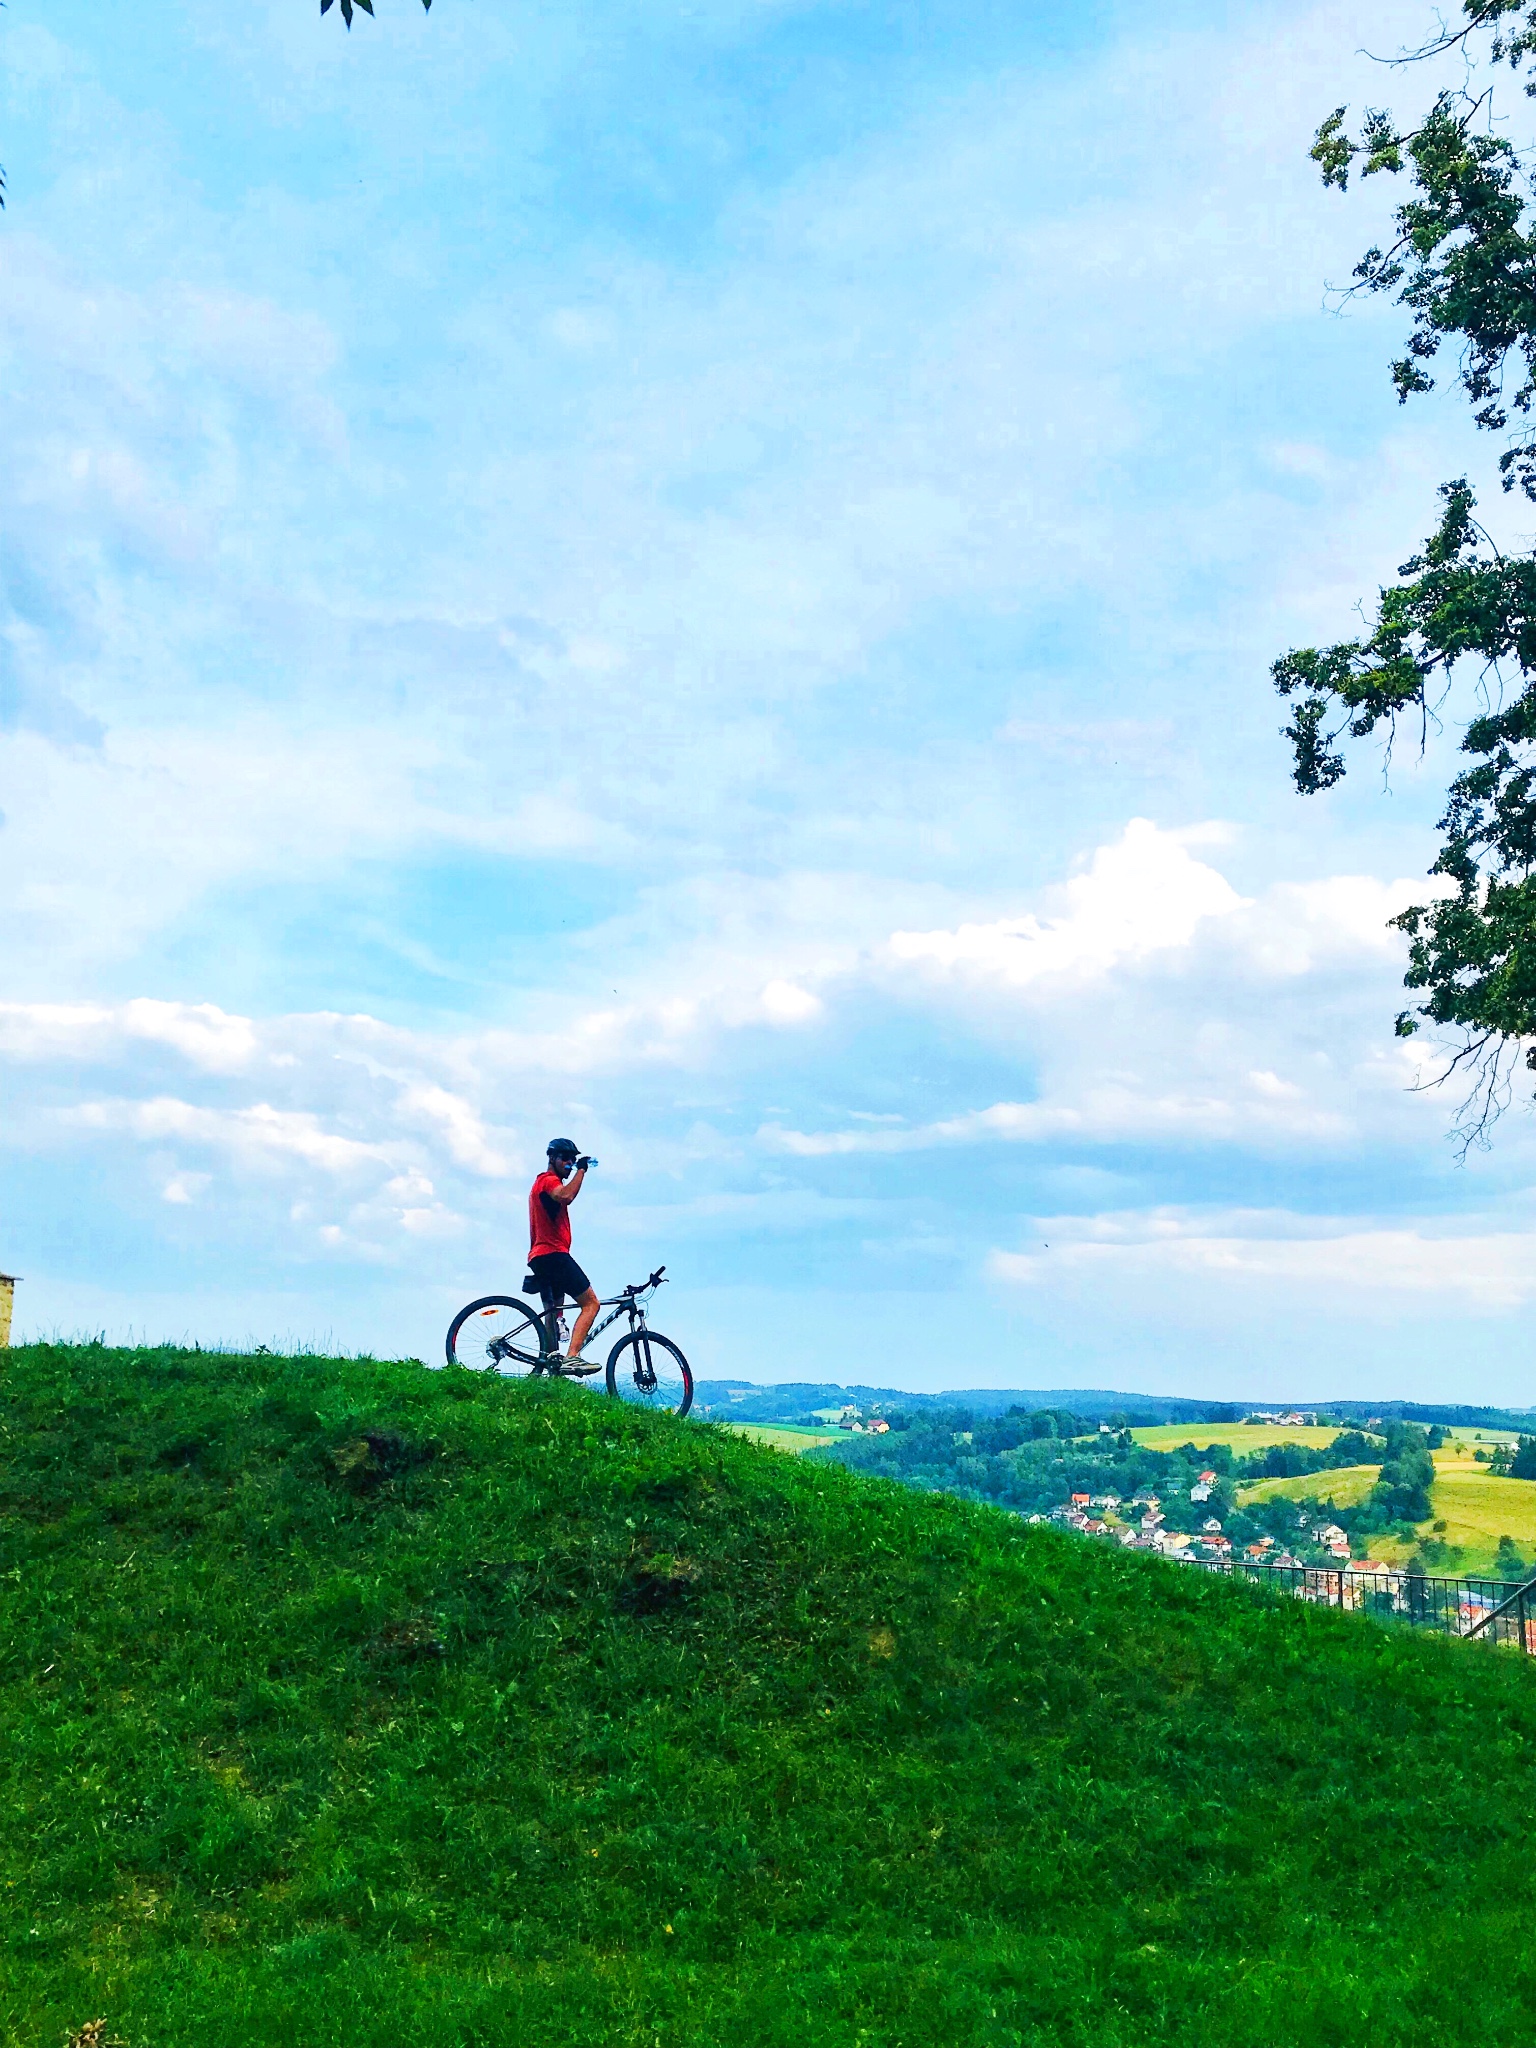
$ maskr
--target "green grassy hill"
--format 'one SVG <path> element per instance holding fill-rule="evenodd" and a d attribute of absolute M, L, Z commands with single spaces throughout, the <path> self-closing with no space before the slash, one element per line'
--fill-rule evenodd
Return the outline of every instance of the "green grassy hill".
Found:
<path fill-rule="evenodd" d="M 1433 1454 L 1435 1479 L 1431 1493 L 1431 1516 L 1419 1524 L 1412 1542 L 1384 1533 L 1367 1539 L 1373 1556 L 1384 1561 L 1402 1561 L 1426 1538 L 1440 1538 L 1448 1553 L 1435 1569 L 1469 1573 L 1493 1571 L 1501 1537 L 1508 1537 L 1528 1557 L 1536 1546 L 1536 1481 L 1494 1475 L 1472 1459 L 1470 1443 L 1449 1445 Z M 1340 1509 L 1355 1506 L 1366 1500 L 1381 1475 L 1378 1466 L 1347 1466 L 1308 1476 L 1258 1481 L 1239 1490 L 1240 1505 L 1280 1498 L 1331 1502 Z"/>
<path fill-rule="evenodd" d="M 576 1386 L 517 1387 L 406 1365 L 35 1347 L 0 1355 L 0 2039 L 49 2048 L 95 2017 L 133 2048 L 565 2048 L 565 2044 L 1095 2048 L 1525 2044 L 1534 1996 L 1536 1673 L 1519 1658 L 1264 1599 L 1247 1589 L 764 1449 L 709 1427 L 637 1415 Z"/>
<path fill-rule="evenodd" d="M 1130 1433 L 1137 1443 L 1153 1449 L 1171 1451 L 1193 1442 L 1202 1449 L 1211 1444 L 1224 1444 L 1239 1458 L 1274 1444 L 1298 1444 L 1311 1449 L 1322 1449 L 1334 1442 L 1341 1432 L 1336 1425 L 1323 1427 L 1244 1424 L 1205 1424 L 1192 1428 L 1187 1425 L 1161 1425 L 1134 1428 Z"/>

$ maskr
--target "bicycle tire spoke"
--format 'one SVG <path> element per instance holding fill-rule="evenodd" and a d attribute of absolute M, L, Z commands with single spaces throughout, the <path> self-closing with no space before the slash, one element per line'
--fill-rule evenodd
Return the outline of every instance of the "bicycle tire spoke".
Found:
<path fill-rule="evenodd" d="M 608 1357 L 607 1378 L 609 1394 L 635 1405 L 684 1416 L 692 1404 L 693 1393 L 692 1373 L 682 1353 L 670 1340 L 643 1327 L 620 1340 Z"/>
<path fill-rule="evenodd" d="M 461 1311 L 450 1327 L 446 1344 L 447 1361 L 473 1371 L 493 1371 L 504 1376 L 526 1376 L 541 1368 L 546 1351 L 538 1321 L 524 1303 L 511 1297 L 484 1298 Z"/>

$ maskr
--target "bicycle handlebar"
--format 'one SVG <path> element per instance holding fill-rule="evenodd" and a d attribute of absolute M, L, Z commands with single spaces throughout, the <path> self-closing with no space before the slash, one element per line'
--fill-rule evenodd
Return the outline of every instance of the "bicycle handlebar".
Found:
<path fill-rule="evenodd" d="M 662 1266 L 655 1269 L 646 1282 L 626 1286 L 618 1300 L 633 1299 L 648 1289 L 665 1283 L 663 1279 L 666 1268 Z"/>

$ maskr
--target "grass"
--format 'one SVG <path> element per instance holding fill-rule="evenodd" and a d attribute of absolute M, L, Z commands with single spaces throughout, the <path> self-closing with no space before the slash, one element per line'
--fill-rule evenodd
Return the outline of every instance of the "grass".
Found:
<path fill-rule="evenodd" d="M 1314 1498 L 1325 1504 L 1330 1500 L 1339 1508 L 1356 1506 L 1364 1501 L 1381 1477 L 1380 1465 L 1342 1467 L 1302 1477 L 1267 1479 L 1239 1489 L 1239 1501 L 1242 1505 L 1285 1497 L 1297 1501 Z"/>
<path fill-rule="evenodd" d="M 1131 1433 L 1135 1442 L 1149 1448 L 1170 1451 L 1191 1443 L 1202 1449 L 1211 1444 L 1230 1446 L 1234 1456 L 1244 1456 L 1275 1443 L 1300 1443 L 1317 1449 L 1331 1444 L 1340 1433 L 1337 1428 L 1287 1427 L 1270 1425 L 1222 1424 L 1169 1424 L 1134 1429 Z"/>
<path fill-rule="evenodd" d="M 37 1346 L 0 1363 L 0 2041 L 53 2048 L 90 2018 L 135 2048 L 715 2048 L 1253 2048 L 1512 2048 L 1529 2040 L 1536 1962 L 1522 1938 L 1536 1907 L 1529 1843 L 1536 1820 L 1536 1673 L 1512 1654 L 1402 1633 L 1056 1533 L 994 1511 L 774 1455 L 720 1428 L 641 1415 L 570 1384 L 517 1385 L 406 1365 Z"/>
<path fill-rule="evenodd" d="M 1446 1520 L 1445 1540 L 1453 1544 L 1493 1546 L 1506 1533 L 1529 1551 L 1536 1543 L 1536 1482 L 1489 1475 L 1486 1469 L 1473 1466 L 1439 1473 L 1431 1497 L 1436 1519 Z"/>
<path fill-rule="evenodd" d="M 1480 1464 L 1436 1454 L 1437 1477 L 1431 1493 L 1432 1520 L 1420 1526 L 1420 1534 L 1433 1534 L 1465 1553 L 1454 1569 L 1491 1569 L 1500 1536 L 1509 1535 L 1529 1558 L 1536 1545 L 1536 1482 L 1492 1475 Z M 1405 1555 L 1410 1546 L 1383 1538 L 1382 1555 L 1392 1559 Z M 1443 1531 L 1433 1528 L 1438 1521 L 1446 1522 Z"/>
<path fill-rule="evenodd" d="M 818 1445 L 838 1440 L 841 1432 L 819 1431 L 788 1425 L 763 1425 L 739 1423 L 725 1423 L 721 1425 L 732 1433 L 779 1450 L 799 1453 Z"/>
<path fill-rule="evenodd" d="M 1470 1456 L 1474 1440 L 1467 1436 L 1465 1456 L 1449 1445 L 1433 1454 L 1437 1477 L 1431 1493 L 1432 1516 L 1418 1527 L 1414 1544 L 1383 1534 L 1370 1538 L 1371 1554 L 1391 1563 L 1411 1554 L 1419 1537 L 1434 1535 L 1463 1553 L 1447 1570 L 1490 1571 L 1500 1536 L 1509 1535 L 1529 1556 L 1536 1547 L 1536 1482 L 1493 1476 Z M 1346 1508 L 1364 1501 L 1379 1477 L 1379 1468 L 1360 1465 L 1304 1477 L 1261 1481 L 1240 1490 L 1242 1505 L 1279 1497 L 1300 1500 L 1311 1497 Z"/>

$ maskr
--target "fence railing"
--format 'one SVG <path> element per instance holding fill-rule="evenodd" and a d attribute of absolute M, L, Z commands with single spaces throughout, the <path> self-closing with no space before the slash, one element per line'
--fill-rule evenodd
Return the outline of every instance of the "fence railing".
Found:
<path fill-rule="evenodd" d="M 1452 1636 L 1507 1645 L 1536 1656 L 1536 1582 L 1521 1584 L 1480 1577 L 1441 1577 L 1394 1571 L 1363 1573 L 1345 1566 L 1268 1565 L 1243 1561 L 1197 1559 L 1195 1568 L 1235 1577 L 1305 1601 L 1429 1629 Z"/>

